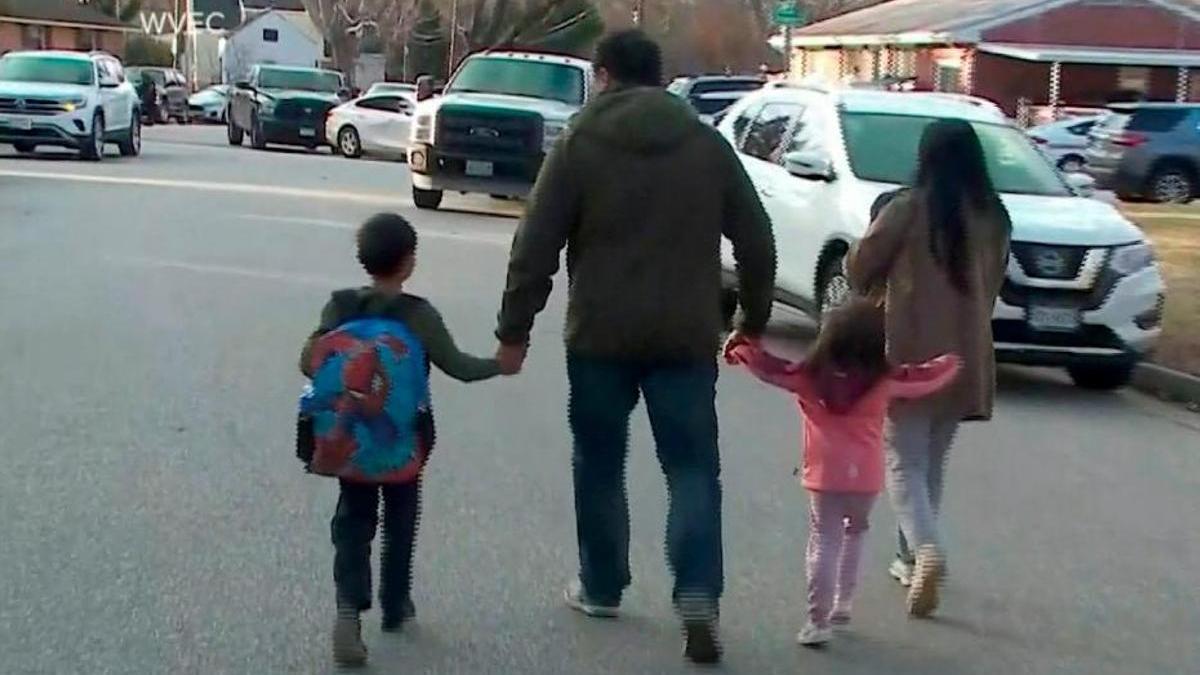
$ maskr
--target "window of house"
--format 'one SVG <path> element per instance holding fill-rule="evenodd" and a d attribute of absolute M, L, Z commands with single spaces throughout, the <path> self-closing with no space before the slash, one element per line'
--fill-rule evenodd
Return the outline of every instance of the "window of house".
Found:
<path fill-rule="evenodd" d="M 279 34 L 278 29 L 264 28 L 262 32 L 262 37 L 264 42 L 273 43 L 277 43 L 279 40 Z"/>
<path fill-rule="evenodd" d="M 45 27 L 36 25 L 22 25 L 21 30 L 21 40 L 22 48 L 29 50 L 47 49 L 48 32 Z"/>
<path fill-rule="evenodd" d="M 1149 90 L 1151 72 L 1151 68 L 1145 67 L 1123 66 L 1118 69 L 1118 89 L 1124 91 L 1138 92 L 1145 93 Z"/>
<path fill-rule="evenodd" d="M 936 90 L 940 92 L 955 93 L 963 93 L 962 89 L 962 69 L 960 65 L 937 64 L 937 71 Z"/>
<path fill-rule="evenodd" d="M 99 48 L 99 41 L 96 32 L 92 30 L 77 29 L 75 32 L 75 43 L 76 49 L 83 51 L 92 51 Z"/>

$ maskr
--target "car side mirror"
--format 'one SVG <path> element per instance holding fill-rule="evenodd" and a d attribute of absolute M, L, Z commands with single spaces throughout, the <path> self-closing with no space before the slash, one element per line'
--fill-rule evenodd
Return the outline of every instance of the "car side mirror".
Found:
<path fill-rule="evenodd" d="M 119 87 L 119 81 L 114 78 L 101 78 L 99 82 L 99 87 L 106 89 L 111 89 Z"/>
<path fill-rule="evenodd" d="M 783 159 L 784 166 L 788 173 L 799 178 L 810 180 L 817 180 L 829 182 L 835 180 L 836 176 L 832 164 L 832 160 L 824 153 L 817 151 L 799 151 L 786 154 Z"/>
<path fill-rule="evenodd" d="M 1093 177 L 1085 173 L 1075 172 L 1077 173 L 1066 174 L 1065 179 L 1070 188 L 1078 195 L 1082 197 L 1091 197 L 1095 195 L 1096 191 L 1096 182 Z"/>

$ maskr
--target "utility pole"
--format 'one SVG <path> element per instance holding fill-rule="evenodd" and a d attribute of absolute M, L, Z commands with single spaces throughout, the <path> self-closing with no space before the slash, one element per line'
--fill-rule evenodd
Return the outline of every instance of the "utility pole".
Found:
<path fill-rule="evenodd" d="M 459 0 L 453 0 L 451 6 L 450 34 L 449 39 L 449 54 L 447 62 L 447 83 L 453 75 L 455 66 L 455 58 L 457 42 L 458 28 L 458 8 Z"/>

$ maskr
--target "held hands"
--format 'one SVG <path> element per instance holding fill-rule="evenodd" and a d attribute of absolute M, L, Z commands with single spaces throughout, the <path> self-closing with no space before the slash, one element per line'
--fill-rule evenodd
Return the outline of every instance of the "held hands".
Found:
<path fill-rule="evenodd" d="M 513 345 L 500 344 L 497 349 L 495 357 L 499 364 L 501 373 L 506 376 L 510 376 L 515 375 L 521 372 L 527 353 L 527 346 L 523 344 Z"/>
<path fill-rule="evenodd" d="M 758 346 L 760 340 L 756 337 L 751 337 L 744 334 L 739 331 L 734 331 L 728 337 L 723 348 L 723 356 L 727 364 L 732 365 L 740 365 L 745 363 L 744 355 L 740 353 L 742 348 L 752 348 Z"/>

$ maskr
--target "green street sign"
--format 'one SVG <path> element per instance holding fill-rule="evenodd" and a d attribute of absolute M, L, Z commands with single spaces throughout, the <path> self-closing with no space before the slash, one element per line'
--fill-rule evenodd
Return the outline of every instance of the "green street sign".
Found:
<path fill-rule="evenodd" d="M 805 24 L 807 20 L 806 11 L 798 6 L 794 1 L 777 3 L 773 17 L 776 24 L 783 27 L 797 27 Z"/>

